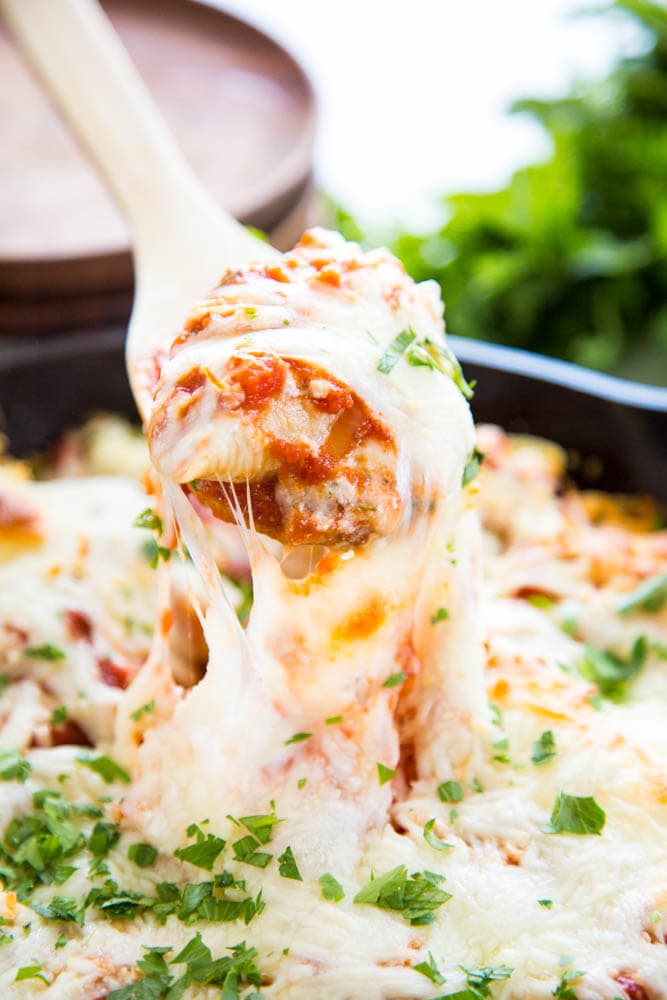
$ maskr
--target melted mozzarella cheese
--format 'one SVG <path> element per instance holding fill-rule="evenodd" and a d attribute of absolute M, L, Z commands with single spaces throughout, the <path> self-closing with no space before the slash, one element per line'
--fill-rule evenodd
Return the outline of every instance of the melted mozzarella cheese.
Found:
<path fill-rule="evenodd" d="M 556 446 L 508 438 L 497 428 L 480 428 L 477 445 L 488 454 L 477 481 L 461 490 L 462 469 L 474 442 L 469 414 L 457 387 L 436 365 L 409 363 L 409 349 L 430 342 L 443 345 L 440 311 L 431 288 L 412 285 L 392 259 L 313 234 L 271 273 L 252 267 L 231 276 L 196 310 L 160 372 L 150 442 L 162 479 L 163 544 L 174 545 L 173 520 L 194 561 L 159 562 L 160 594 L 131 520 L 148 503 L 131 483 L 108 480 L 12 485 L 25 491 L 0 509 L 14 511 L 0 607 L 4 624 L 30 625 L 29 638 L 11 631 L 3 655 L 12 679 L 2 699 L 4 745 L 27 746 L 47 724 L 51 707 L 99 669 L 90 650 L 82 668 L 61 612 L 73 592 L 101 636 L 115 636 L 125 615 L 158 622 L 151 653 L 125 694 L 90 695 L 104 724 L 95 733 L 96 752 L 112 753 L 130 772 L 132 782 L 107 784 L 68 746 L 29 750 L 30 776 L 2 783 L 0 827 L 34 809 L 33 791 L 58 787 L 69 802 L 95 802 L 121 835 L 105 860 L 117 886 L 155 898 L 160 882 L 184 889 L 214 876 L 172 854 L 192 841 L 189 824 L 228 841 L 212 871 L 230 870 L 266 908 L 248 923 L 152 917 L 108 920 L 92 905 L 82 926 L 44 919 L 29 907 L 61 895 L 80 900 L 105 878 L 90 877 L 86 851 L 72 859 L 76 870 L 62 886 L 42 885 L 23 903 L 10 891 L 0 894 L 0 913 L 11 941 L 0 947 L 0 994 L 96 999 L 137 979 L 144 946 L 168 946 L 171 960 L 198 931 L 216 958 L 243 940 L 257 949 L 265 1000 L 429 1000 L 465 989 L 468 968 L 507 966 L 508 978 L 491 982 L 496 1000 L 537 1000 L 553 996 L 564 973 L 578 1000 L 653 1000 L 667 995 L 667 738 L 665 734 L 667 609 L 617 609 L 638 584 L 665 571 L 667 532 L 653 532 L 640 504 L 634 509 L 561 489 L 562 457 Z M 426 925 L 411 926 L 403 913 L 353 901 L 369 880 L 404 864 L 408 873 L 435 872 L 451 897 Z M 600 835 L 548 832 L 549 817 L 560 794 L 593 798 L 606 815 Z M 583 662 L 594 646 L 628 664 L 641 635 L 639 665 L 617 701 L 602 698 Z M 219 571 L 241 572 L 241 560 L 217 514 L 239 520 L 254 585 L 254 604 L 245 630 L 232 612 L 238 595 Z M 238 859 L 234 846 L 248 831 L 239 818 L 275 810 L 277 821 L 261 850 L 272 856 L 264 869 Z M 205 675 L 173 666 L 194 621 L 188 599 L 200 618 L 209 652 Z M 278 485 L 263 496 L 280 509 L 267 538 L 253 530 L 243 498 L 269 479 Z M 237 357 L 275 359 L 259 375 L 287 366 L 260 401 L 253 384 L 233 379 Z M 359 471 L 370 460 L 385 467 L 384 481 L 365 479 L 375 505 L 393 496 L 395 517 L 359 511 Z M 371 442 L 334 428 L 350 409 L 383 430 Z M 128 859 L 128 846 L 142 840 L 160 850 L 154 865 L 141 870 Z M 43 662 L 24 656 L 27 643 L 59 645 L 67 659 Z M 39 962 L 50 985 L 14 982 L 17 968 Z M 416 334 L 390 370 L 381 362 L 403 329 Z M 325 900 L 318 880 L 328 871 L 346 892 L 338 903 Z M 537 765 L 533 755 L 546 730 L 552 734 L 554 756 Z M 43 695 L 47 674 L 63 671 L 63 693 Z M 302 880 L 287 877 L 279 859 L 290 847 Z M 300 502 L 304 536 L 297 545 L 290 517 Z M 433 982 L 415 967 L 433 961 L 446 982 Z M 329 466 L 308 483 L 304 456 Z M 219 495 L 186 486 L 192 479 L 224 486 Z M 219 997 L 220 986 L 186 990 L 187 997 Z M 130 579 L 134 591 L 125 605 L 113 587 Z M 81 563 L 81 533 L 93 548 Z M 189 379 L 194 369 L 208 370 L 214 378 Z"/>

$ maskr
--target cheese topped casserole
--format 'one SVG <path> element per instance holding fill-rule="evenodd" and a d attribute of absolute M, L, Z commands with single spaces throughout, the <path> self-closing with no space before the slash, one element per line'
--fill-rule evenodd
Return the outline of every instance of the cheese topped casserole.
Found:
<path fill-rule="evenodd" d="M 447 347 L 435 285 L 415 285 L 385 250 L 369 253 L 317 229 L 278 261 L 227 272 L 210 297 L 194 309 L 172 346 L 146 362 L 144 376 L 155 402 L 146 429 L 152 465 L 140 438 L 114 418 L 100 418 L 65 439 L 36 481 L 23 463 L 6 461 L 0 474 L 0 996 L 132 1000 L 199 998 L 287 1000 L 379 1000 L 529 998 L 656 1000 L 667 996 L 667 536 L 653 502 L 578 492 L 566 482 L 564 454 L 555 445 L 473 425 L 467 403 L 472 391 Z"/>

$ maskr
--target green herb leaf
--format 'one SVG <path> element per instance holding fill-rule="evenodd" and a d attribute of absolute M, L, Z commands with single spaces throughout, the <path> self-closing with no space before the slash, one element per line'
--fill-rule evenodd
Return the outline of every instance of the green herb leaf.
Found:
<path fill-rule="evenodd" d="M 232 844 L 235 859 L 255 867 L 262 868 L 266 868 L 272 859 L 273 855 L 256 850 L 260 845 L 260 841 L 251 835 L 247 835 Z"/>
<path fill-rule="evenodd" d="M 491 996 L 490 987 L 490 983 L 498 981 L 503 981 L 510 978 L 514 970 L 510 966 L 501 965 L 496 967 L 490 966 L 469 968 L 461 966 L 467 977 L 468 986 L 475 1000 L 479 997 L 485 998 Z"/>
<path fill-rule="evenodd" d="M 322 895 L 324 899 L 333 902 L 340 902 L 345 896 L 345 892 L 339 882 L 329 873 L 324 873 L 318 880 L 322 890 Z"/>
<path fill-rule="evenodd" d="M 402 331 L 394 338 L 385 351 L 377 365 L 377 370 L 384 374 L 389 374 L 393 369 L 407 349 L 416 338 L 416 333 L 409 328 Z"/>
<path fill-rule="evenodd" d="M 423 831 L 423 835 L 426 842 L 435 850 L 443 852 L 451 849 L 454 846 L 444 841 L 434 833 L 434 828 L 436 819 L 432 817 L 425 825 Z"/>
<path fill-rule="evenodd" d="M 404 672 L 398 672 L 390 674 L 381 686 L 385 688 L 389 688 L 403 684 L 407 678 L 407 674 Z"/>
<path fill-rule="evenodd" d="M 142 550 L 144 555 L 148 561 L 151 568 L 156 569 L 160 559 L 165 562 L 169 561 L 171 554 L 171 550 L 158 544 L 155 538 L 150 538 L 143 543 Z"/>
<path fill-rule="evenodd" d="M 649 650 L 649 644 L 645 636 L 640 636 L 635 641 L 628 657 L 624 659 L 613 653 L 600 650 L 588 643 L 585 644 L 585 657 L 579 665 L 579 671 L 584 677 L 597 685 L 601 696 L 615 702 L 622 701 L 627 694 L 630 683 L 637 677 L 645 663 Z"/>
<path fill-rule="evenodd" d="M 605 825 L 606 815 L 602 809 L 595 801 L 593 797 L 583 797 L 573 796 L 560 791 L 557 796 L 549 823 L 542 827 L 543 832 L 552 834 L 563 833 L 568 833 L 580 835 L 600 835 Z"/>
<path fill-rule="evenodd" d="M 137 722 L 144 716 L 154 711 L 155 707 L 155 700 L 153 699 L 130 713 L 129 717 L 133 721 Z"/>
<path fill-rule="evenodd" d="M 434 983 L 440 985 L 446 981 L 444 976 L 440 972 L 431 952 L 429 952 L 429 957 L 428 962 L 424 961 L 413 966 L 414 971 L 418 972 Z"/>
<path fill-rule="evenodd" d="M 68 715 L 67 709 L 65 705 L 61 705 L 52 711 L 50 721 L 52 726 L 57 726 L 61 725 L 67 721 Z"/>
<path fill-rule="evenodd" d="M 0 779 L 5 780 L 16 780 L 21 783 L 25 783 L 32 770 L 31 764 L 14 749 L 0 749 Z"/>
<path fill-rule="evenodd" d="M 313 734 L 309 732 L 297 732 L 291 736 L 291 737 L 284 741 L 285 746 L 302 742 L 311 738 Z"/>
<path fill-rule="evenodd" d="M 474 447 L 467 460 L 464 469 L 462 479 L 462 487 L 465 488 L 478 474 L 482 463 L 485 457 L 483 453 Z"/>
<path fill-rule="evenodd" d="M 31 966 L 26 966 L 18 969 L 15 978 L 15 982 L 36 978 L 39 979 L 47 985 L 49 985 L 49 981 L 42 971 L 42 964 L 36 964 Z"/>
<path fill-rule="evenodd" d="M 204 870 L 211 871 L 215 861 L 226 845 L 225 840 L 212 834 L 205 834 L 197 824 L 191 824 L 187 831 L 188 835 L 196 837 L 196 842 L 188 846 L 175 850 L 174 855 L 180 859 Z"/>
<path fill-rule="evenodd" d="M 271 841 L 274 827 L 283 821 L 277 818 L 275 811 L 268 814 L 260 814 L 241 817 L 238 822 L 244 826 L 261 844 L 266 844 Z"/>
<path fill-rule="evenodd" d="M 343 719 L 343 715 L 335 715 L 337 716 L 332 716 L 325 719 L 325 724 L 329 725 L 333 725 L 342 723 Z"/>
<path fill-rule="evenodd" d="M 510 760 L 508 756 L 504 751 L 509 749 L 509 738 L 506 736 L 492 743 L 492 747 L 500 752 L 493 756 L 493 760 L 505 764 L 510 764 Z"/>
<path fill-rule="evenodd" d="M 146 529 L 154 531 L 158 534 L 162 534 L 163 530 L 163 523 L 161 518 L 150 508 L 146 508 L 142 513 L 137 516 L 133 523 L 134 527 Z"/>
<path fill-rule="evenodd" d="M 58 896 L 54 896 L 47 905 L 42 905 L 35 903 L 30 904 L 32 909 L 46 919 L 64 921 L 70 921 L 81 925 L 83 921 L 83 909 L 78 905 L 76 899 Z"/>
<path fill-rule="evenodd" d="M 438 623 L 449 619 L 449 613 L 447 609 L 443 607 L 441 607 L 431 616 L 430 621 L 433 626 Z"/>
<path fill-rule="evenodd" d="M 463 798 L 463 789 L 460 781 L 449 780 L 439 785 L 437 790 L 439 798 L 443 802 L 460 802 Z"/>
<path fill-rule="evenodd" d="M 552 730 L 547 730 L 542 732 L 537 741 L 533 742 L 532 746 L 531 761 L 536 766 L 541 766 L 547 763 L 556 756 L 556 745 L 554 736 Z"/>
<path fill-rule="evenodd" d="M 400 865 L 383 875 L 373 879 L 355 895 L 353 902 L 357 904 L 365 904 L 401 912 L 405 920 L 415 926 L 430 924 L 434 919 L 434 912 L 451 898 L 451 895 L 438 887 L 444 877 L 438 874 L 426 871 L 408 876 L 405 865 Z"/>
<path fill-rule="evenodd" d="M 27 657 L 35 659 L 42 659 L 50 661 L 57 661 L 65 659 L 65 653 L 58 647 L 50 643 L 46 643 L 39 646 L 26 648 L 24 652 Z"/>
<path fill-rule="evenodd" d="M 544 898 L 546 899 L 539 899 L 538 904 L 542 907 L 547 909 L 551 909 L 553 905 L 553 900 Z"/>
<path fill-rule="evenodd" d="M 568 987 L 570 983 L 582 977 L 585 973 L 582 971 L 571 971 L 563 973 L 559 982 L 552 992 L 552 996 L 560 1000 L 577 1000 L 577 996 L 575 992 Z"/>
<path fill-rule="evenodd" d="M 291 847 L 287 846 L 284 852 L 278 857 L 279 869 L 279 874 L 283 877 L 299 881 L 303 880 L 295 860 Z"/>
<path fill-rule="evenodd" d="M 638 610 L 648 613 L 656 613 L 661 610 L 667 602 L 667 571 L 653 576 L 625 595 L 617 607 L 618 614 L 625 615 Z"/>
<path fill-rule="evenodd" d="M 381 786 L 392 780 L 396 776 L 396 771 L 388 767 L 382 763 L 378 762 L 377 767 L 379 782 Z"/>
<path fill-rule="evenodd" d="M 77 761 L 99 774 L 106 783 L 110 783 L 117 781 L 128 784 L 132 781 L 127 771 L 111 758 L 105 755 L 94 757 L 79 755 Z"/>
<path fill-rule="evenodd" d="M 105 857 L 113 846 L 117 843 L 120 837 L 120 832 L 115 824 L 108 822 L 98 821 L 95 825 L 88 841 L 88 848 L 95 857 Z"/>
<path fill-rule="evenodd" d="M 152 866 L 156 859 L 158 853 L 156 848 L 149 844 L 141 842 L 132 844 L 128 848 L 128 858 L 140 868 L 146 868 Z"/>

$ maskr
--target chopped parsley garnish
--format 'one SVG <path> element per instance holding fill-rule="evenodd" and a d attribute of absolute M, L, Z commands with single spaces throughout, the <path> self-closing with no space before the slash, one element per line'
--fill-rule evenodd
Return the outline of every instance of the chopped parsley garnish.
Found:
<path fill-rule="evenodd" d="M 279 869 L 279 873 L 282 877 L 299 881 L 303 881 L 294 857 L 291 847 L 287 846 L 284 852 L 278 857 Z"/>
<path fill-rule="evenodd" d="M 475 792 L 480 794 L 484 792 L 484 788 L 479 779 L 475 777 L 470 783 L 469 787 Z"/>
<path fill-rule="evenodd" d="M 510 760 L 508 756 L 504 751 L 509 750 L 509 738 L 506 736 L 497 741 L 493 742 L 492 747 L 499 752 L 492 757 L 494 761 L 504 764 L 511 764 Z"/>
<path fill-rule="evenodd" d="M 449 611 L 444 607 L 439 607 L 435 613 L 431 616 L 430 621 L 432 625 L 436 624 L 449 619 Z"/>
<path fill-rule="evenodd" d="M 445 879 L 443 875 L 427 871 L 414 873 L 409 876 L 405 865 L 399 865 L 383 875 L 374 878 L 355 895 L 353 903 L 371 905 L 401 913 L 406 921 L 415 926 L 430 924 L 434 919 L 434 912 L 451 898 L 451 894 L 439 888 L 439 884 Z"/>
<path fill-rule="evenodd" d="M 291 736 L 291 737 L 284 741 L 285 746 L 302 742 L 311 738 L 313 734 L 309 732 L 297 732 Z"/>
<path fill-rule="evenodd" d="M 245 626 L 248 622 L 253 603 L 253 589 L 252 582 L 243 578 L 233 578 L 232 581 L 239 590 L 242 598 L 236 608 L 236 613 L 240 623 Z"/>
<path fill-rule="evenodd" d="M 626 695 L 629 684 L 637 677 L 645 663 L 649 650 L 649 645 L 645 636 L 640 636 L 635 641 L 627 658 L 622 658 L 614 653 L 601 650 L 586 642 L 584 659 L 579 665 L 579 671 L 583 677 L 597 685 L 601 696 L 615 702 L 621 701 Z"/>
<path fill-rule="evenodd" d="M 337 716 L 332 716 L 325 719 L 325 725 L 334 725 L 342 723 L 343 719 L 343 715 L 335 715 Z"/>
<path fill-rule="evenodd" d="M 117 781 L 128 784 L 132 781 L 127 771 L 111 758 L 105 755 L 94 757 L 84 755 L 80 755 L 75 759 L 87 767 L 99 774 L 106 783 L 110 783 Z"/>
<path fill-rule="evenodd" d="M 244 816 L 239 818 L 238 823 L 242 824 L 261 844 L 268 844 L 272 838 L 273 830 L 274 826 L 282 822 L 276 815 L 274 811 L 268 814 L 260 814 Z"/>
<path fill-rule="evenodd" d="M 396 774 L 396 770 L 390 768 L 378 761 L 377 767 L 379 782 L 381 786 L 392 780 Z"/>
<path fill-rule="evenodd" d="M 330 873 L 324 873 L 318 880 L 322 890 L 322 895 L 325 900 L 333 902 L 340 902 L 345 896 L 345 892 L 339 882 Z"/>
<path fill-rule="evenodd" d="M 568 833 L 580 835 L 600 835 L 605 825 L 606 815 L 604 811 L 595 801 L 593 797 L 578 797 L 560 791 L 556 798 L 551 817 L 548 824 L 542 827 L 543 832 L 552 834 L 563 833 Z"/>
<path fill-rule="evenodd" d="M 482 463 L 484 459 L 484 454 L 475 447 L 467 458 L 462 477 L 462 487 L 465 488 L 478 474 Z"/>
<path fill-rule="evenodd" d="M 150 538 L 145 541 L 142 547 L 142 552 L 148 561 L 151 568 L 156 569 L 160 558 L 165 562 L 169 561 L 171 554 L 171 550 L 158 544 L 155 538 Z"/>
<path fill-rule="evenodd" d="M 250 834 L 238 840 L 232 844 L 235 859 L 242 862 L 258 868 L 266 868 L 272 859 L 273 855 L 269 853 L 256 850 L 260 846 L 260 842 Z"/>
<path fill-rule="evenodd" d="M 76 869 L 68 863 L 71 857 L 79 852 L 86 841 L 74 819 L 75 807 L 67 803 L 58 791 L 45 790 L 33 794 L 34 813 L 17 816 L 7 826 L 0 850 L 0 875 L 7 889 L 15 890 L 20 901 L 26 901 L 35 887 L 41 884 L 62 885 Z"/>
<path fill-rule="evenodd" d="M 65 705 L 61 705 L 53 710 L 51 716 L 50 721 L 52 726 L 56 726 L 64 724 L 67 720 L 68 716 L 67 708 Z"/>
<path fill-rule="evenodd" d="M 2 673 L 0 676 L 0 695 L 2 695 L 11 681 L 10 675 L 6 673 Z"/>
<path fill-rule="evenodd" d="M 306 785 L 308 779 L 305 777 L 303 777 L 297 780 L 297 787 L 299 790 L 303 789 Z"/>
<path fill-rule="evenodd" d="M 155 707 L 155 700 L 153 699 L 130 713 L 129 717 L 133 721 L 137 722 L 144 716 L 154 711 Z"/>
<path fill-rule="evenodd" d="M 176 901 L 172 898 L 165 899 L 163 911 L 164 917 L 175 911 L 178 919 L 185 924 L 191 924 L 201 920 L 213 922 L 230 922 L 242 919 L 247 924 L 265 908 L 261 891 L 254 900 L 248 896 L 240 899 L 226 897 L 227 889 L 245 890 L 245 882 L 236 880 L 229 872 L 223 872 L 212 881 L 186 885 L 181 898 L 178 901 L 178 888 L 168 883 L 163 885 L 176 890 Z M 157 886 L 158 894 L 160 896 L 160 886 Z M 154 904 L 153 913 L 158 909 Z"/>
<path fill-rule="evenodd" d="M 527 603 L 536 608 L 543 610 L 549 610 L 556 604 L 555 599 L 543 593 L 531 593 L 526 598 Z"/>
<path fill-rule="evenodd" d="M 16 780 L 21 783 L 25 783 L 32 770 L 31 764 L 14 749 L 0 749 L 0 779 L 7 781 L 10 780 Z"/>
<path fill-rule="evenodd" d="M 48 986 L 49 985 L 49 981 L 42 971 L 42 964 L 36 964 L 31 966 L 26 966 L 18 969 L 15 978 L 15 982 L 36 978 L 39 979 Z"/>
<path fill-rule="evenodd" d="M 85 902 L 86 907 L 93 905 L 99 909 L 101 917 L 108 920 L 123 919 L 133 919 L 154 905 L 155 900 L 136 891 L 120 888 L 114 880 L 108 878 L 102 886 L 91 889 L 86 897 Z"/>
<path fill-rule="evenodd" d="M 616 608 L 619 614 L 626 615 L 638 610 L 648 613 L 656 613 L 661 610 L 667 602 L 667 571 L 655 575 L 644 581 L 634 589 L 625 595 Z"/>
<path fill-rule="evenodd" d="M 407 349 L 413 342 L 416 338 L 416 334 L 412 329 L 408 328 L 400 332 L 391 342 L 383 354 L 377 365 L 377 370 L 383 374 L 389 374 L 393 369 Z"/>
<path fill-rule="evenodd" d="M 573 638 L 576 636 L 579 624 L 579 615 L 570 615 L 563 619 L 560 625 L 561 631 L 567 635 Z"/>
<path fill-rule="evenodd" d="M 398 672 L 390 674 L 381 686 L 385 688 L 389 688 L 403 684 L 407 678 L 407 674 L 404 672 Z"/>
<path fill-rule="evenodd" d="M 553 900 L 545 898 L 537 901 L 540 906 L 546 909 L 551 909 L 553 905 Z"/>
<path fill-rule="evenodd" d="M 168 947 L 145 948 L 144 958 L 136 964 L 145 975 L 134 983 L 109 993 L 107 1000 L 159 1000 L 167 995 L 174 1000 L 180 1000 L 193 985 L 203 987 L 212 986 L 221 987 L 220 1000 L 238 1000 L 240 990 L 249 985 L 261 986 L 261 974 L 255 963 L 258 954 L 256 948 L 248 948 L 244 941 L 228 949 L 232 954 L 213 960 L 211 952 L 199 933 L 167 964 L 165 957 L 172 949 Z M 185 972 L 175 981 L 172 971 L 174 965 L 185 965 Z M 251 996 L 259 999 L 260 993 L 244 994 L 246 1000 Z"/>
<path fill-rule="evenodd" d="M 31 647 L 25 649 L 25 656 L 35 659 L 42 659 L 50 661 L 57 661 L 65 659 L 65 653 L 58 647 L 50 643 L 46 643 L 39 646 Z"/>
<path fill-rule="evenodd" d="M 434 833 L 434 828 L 436 819 L 432 817 L 425 825 L 423 831 L 423 836 L 426 842 L 434 849 L 442 852 L 450 849 L 454 846 L 444 841 Z"/>
<path fill-rule="evenodd" d="M 128 858 L 140 868 L 146 868 L 152 866 L 156 859 L 158 854 L 157 849 L 151 845 L 143 842 L 141 843 L 135 843 L 129 846 L 128 851 Z"/>
<path fill-rule="evenodd" d="M 31 903 L 31 908 L 45 919 L 56 920 L 65 922 L 70 921 L 81 925 L 83 921 L 83 907 L 80 907 L 75 899 L 61 896 L 54 896 L 47 905 L 40 905 L 36 903 Z"/>
<path fill-rule="evenodd" d="M 452 995 L 451 1000 L 484 1000 L 491 997 L 490 983 L 509 979 L 514 971 L 510 966 L 501 965 L 496 967 L 490 966 L 486 967 L 468 968 L 461 966 L 462 970 L 466 973 L 468 989 Z"/>
<path fill-rule="evenodd" d="M 531 761 L 536 766 L 541 766 L 547 763 L 556 756 L 556 745 L 554 736 L 552 730 L 547 730 L 542 732 L 537 741 L 533 742 L 532 746 Z"/>
<path fill-rule="evenodd" d="M 443 802 L 460 802 L 463 798 L 463 789 L 460 781 L 449 780 L 439 785 L 437 790 L 439 798 Z"/>
<path fill-rule="evenodd" d="M 410 349 L 407 356 L 408 363 L 415 367 L 426 367 L 450 377 L 465 399 L 470 400 L 474 394 L 475 381 L 467 383 L 457 359 L 445 343 L 437 344 L 426 337 L 423 342 L 419 343 Z"/>
<path fill-rule="evenodd" d="M 64 934 L 59 936 L 55 943 L 54 948 L 58 950 L 66 946 L 68 939 Z"/>
<path fill-rule="evenodd" d="M 91 834 L 88 840 L 88 848 L 95 857 L 105 857 L 113 846 L 117 843 L 120 837 L 120 832 L 115 824 L 103 821 L 98 821 L 95 825 Z"/>
<path fill-rule="evenodd" d="M 577 995 L 569 986 L 570 983 L 580 978 L 585 974 L 583 971 L 572 971 L 563 973 L 559 982 L 553 990 L 551 995 L 559 1000 L 577 1000 Z"/>
<path fill-rule="evenodd" d="M 248 306 L 243 309 L 247 317 L 252 319 L 256 318 L 258 313 L 255 307 Z"/>
<path fill-rule="evenodd" d="M 150 508 L 146 508 L 143 512 L 136 517 L 133 523 L 134 527 L 147 529 L 154 531 L 158 534 L 162 534 L 163 530 L 163 523 L 161 518 Z"/>
<path fill-rule="evenodd" d="M 195 843 L 183 848 L 176 849 L 173 854 L 181 860 L 208 871 L 212 870 L 215 861 L 226 845 L 225 840 L 212 834 L 205 834 L 197 824 L 191 824 L 186 831 L 188 836 L 197 838 Z"/>
<path fill-rule="evenodd" d="M 489 703 L 489 708 L 491 716 L 492 724 L 500 728 L 504 727 L 503 726 L 503 716 L 500 707 L 493 703 Z"/>
<path fill-rule="evenodd" d="M 423 961 L 413 966 L 413 970 L 421 974 L 437 985 L 441 985 L 446 981 L 444 976 L 440 972 L 431 952 L 429 952 L 429 957 L 428 961 Z"/>

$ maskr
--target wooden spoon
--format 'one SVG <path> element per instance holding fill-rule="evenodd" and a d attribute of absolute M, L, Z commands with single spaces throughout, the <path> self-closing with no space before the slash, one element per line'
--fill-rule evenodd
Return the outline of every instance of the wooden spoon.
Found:
<path fill-rule="evenodd" d="M 167 345 L 178 331 L 190 307 L 216 283 L 225 268 L 248 259 L 265 260 L 278 252 L 252 235 L 219 206 L 200 183 L 182 155 L 145 86 L 113 28 L 96 0 L 0 0 L 0 7 L 28 58 L 61 108 L 68 123 L 90 153 L 128 219 L 132 236 L 135 274 L 135 296 L 126 345 L 126 364 L 135 400 L 144 420 L 148 418 L 152 399 L 146 380 L 147 360 L 161 344 Z"/>

